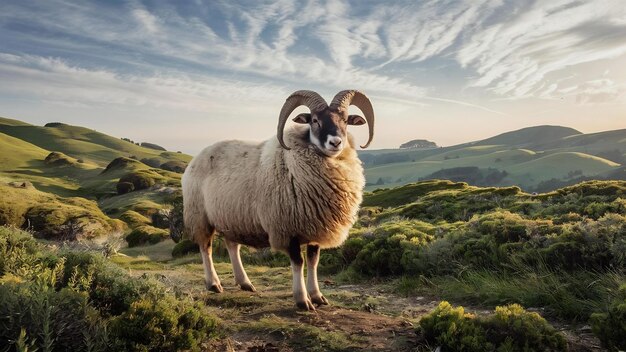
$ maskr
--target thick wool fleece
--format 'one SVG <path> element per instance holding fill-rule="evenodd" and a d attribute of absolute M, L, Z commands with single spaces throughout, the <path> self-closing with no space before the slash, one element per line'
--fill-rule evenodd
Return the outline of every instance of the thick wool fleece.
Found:
<path fill-rule="evenodd" d="M 317 244 L 322 248 L 332 248 L 342 244 L 356 219 L 365 181 L 361 163 L 357 156 L 352 136 L 348 136 L 348 142 L 341 154 L 334 158 L 323 157 L 309 141 L 309 127 L 297 125 L 285 132 L 285 142 L 292 150 L 283 149 L 275 137 L 262 143 L 250 143 L 239 141 L 226 141 L 215 144 L 205 149 L 191 161 L 183 177 L 184 216 L 186 225 L 196 242 L 202 243 L 216 230 L 220 232 L 229 240 L 254 247 L 271 247 L 277 250 L 287 250 L 290 240 L 296 236 L 301 244 Z"/>

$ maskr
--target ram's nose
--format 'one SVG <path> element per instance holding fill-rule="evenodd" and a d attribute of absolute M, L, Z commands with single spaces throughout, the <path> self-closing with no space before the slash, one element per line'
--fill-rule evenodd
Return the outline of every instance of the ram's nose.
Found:
<path fill-rule="evenodd" d="M 342 142 L 342 140 L 340 137 L 334 136 L 330 136 L 328 141 L 330 145 L 338 149 Z"/>

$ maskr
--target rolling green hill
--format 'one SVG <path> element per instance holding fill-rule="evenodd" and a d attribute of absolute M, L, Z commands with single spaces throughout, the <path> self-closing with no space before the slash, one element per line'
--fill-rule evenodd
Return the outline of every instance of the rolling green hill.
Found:
<path fill-rule="evenodd" d="M 75 197 L 81 199 L 85 198 L 91 212 L 97 218 L 103 216 L 100 209 L 117 218 L 127 210 L 136 210 L 147 216 L 161 209 L 170 202 L 180 184 L 181 173 L 165 170 L 166 166 L 173 164 L 183 168 L 192 157 L 185 154 L 148 148 L 82 127 L 56 123 L 50 123 L 45 126 L 36 126 L 13 119 L 0 118 L 0 185 L 11 192 L 3 192 L 7 200 L 0 212 L 12 212 L 18 201 L 8 199 L 10 195 L 17 196 L 22 193 L 31 197 L 52 200 L 62 205 L 61 197 Z M 123 177 L 141 183 L 127 193 L 118 195 L 117 185 Z M 20 191 L 14 190 L 15 185 L 24 185 L 28 190 Z M 70 218 L 64 219 L 56 225 L 64 226 Z M 98 204 L 93 210 L 91 204 Z"/>
<path fill-rule="evenodd" d="M 101 133 L 87 128 L 57 123 L 51 123 L 44 126 L 36 126 L 9 119 L 0 118 L 0 132 L 30 143 L 46 150 L 62 152 L 72 157 L 96 164 L 102 167 L 106 166 L 110 161 L 118 157 L 124 157 L 133 156 L 138 159 L 151 158 L 156 158 L 162 163 L 173 160 L 188 162 L 191 160 L 191 156 L 180 153 L 167 152 L 139 146 L 130 142 Z"/>
<path fill-rule="evenodd" d="M 447 147 L 425 150 L 414 150 L 392 149 L 368 151 L 361 151 L 359 155 L 364 162 L 367 181 L 367 191 L 383 187 L 393 187 L 425 179 L 437 178 L 440 174 L 454 175 L 458 173 L 456 181 L 473 181 L 464 177 L 468 167 L 478 168 L 478 172 L 485 176 L 482 186 L 502 186 L 517 185 L 526 190 L 533 190 L 539 188 L 544 191 L 592 178 L 622 178 L 623 172 L 616 171 L 626 164 L 626 129 L 586 134 L 570 128 L 557 126 L 535 126 L 505 133 L 483 140 Z M 506 177 L 490 178 L 496 171 Z M 474 170 L 472 179 L 479 178 Z M 550 183 L 554 183 L 554 188 L 550 188 Z"/>

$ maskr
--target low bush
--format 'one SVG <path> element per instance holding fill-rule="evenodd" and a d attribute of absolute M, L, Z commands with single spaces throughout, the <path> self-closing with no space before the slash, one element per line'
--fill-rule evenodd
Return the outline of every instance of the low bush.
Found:
<path fill-rule="evenodd" d="M 205 313 L 199 304 L 192 305 L 183 303 L 170 296 L 156 301 L 148 299 L 140 299 L 133 302 L 128 310 L 111 321 L 111 331 L 118 339 L 118 348 L 127 351 L 174 351 L 198 349 L 198 342 L 208 337 L 208 331 L 214 330 L 216 326 L 215 319 Z"/>
<path fill-rule="evenodd" d="M 169 233 L 165 230 L 156 228 L 152 226 L 148 225 L 144 225 L 136 228 L 131 231 L 132 232 L 125 237 L 129 247 L 133 247 L 148 244 L 155 244 L 167 239 Z"/>
<path fill-rule="evenodd" d="M 129 182 L 118 182 L 116 185 L 116 190 L 118 195 L 122 195 L 128 193 L 129 193 L 135 190 L 134 184 Z"/>
<path fill-rule="evenodd" d="M 160 168 L 166 170 L 179 173 L 183 173 L 187 167 L 187 163 L 186 163 L 182 161 L 172 160 L 164 163 L 160 165 Z"/>
<path fill-rule="evenodd" d="M 199 350 L 202 342 L 217 335 L 217 319 L 201 305 L 184 298 L 177 298 L 155 279 L 147 278 L 133 278 L 125 271 L 97 255 L 83 252 L 53 253 L 37 244 L 29 233 L 0 226 L 0 350 L 13 350 L 20 346 L 29 346 L 29 350 L 60 351 L 160 351 Z"/>
<path fill-rule="evenodd" d="M 154 157 L 152 158 L 144 158 L 140 160 L 143 163 L 151 167 L 158 168 L 162 164 L 162 160 L 159 158 Z"/>
<path fill-rule="evenodd" d="M 121 214 L 120 219 L 126 223 L 127 223 L 130 228 L 136 228 L 141 226 L 150 224 L 150 220 L 148 218 L 141 214 L 137 212 L 132 210 L 128 210 Z"/>
<path fill-rule="evenodd" d="M 170 225 L 169 214 L 169 210 L 162 209 L 151 214 L 151 222 L 153 226 L 158 228 L 165 229 L 169 229 Z"/>
<path fill-rule="evenodd" d="M 186 229 L 185 228 L 183 218 L 183 197 L 176 197 L 172 203 L 172 207 L 168 215 L 169 220 L 169 224 L 170 236 L 174 242 L 178 242 L 187 237 Z"/>
<path fill-rule="evenodd" d="M 146 174 L 137 172 L 127 174 L 119 179 L 118 184 L 123 183 L 129 183 L 133 184 L 135 190 L 141 190 L 146 189 L 154 185 L 155 185 L 156 181 L 152 178 Z"/>
<path fill-rule="evenodd" d="M 33 188 L 14 187 L 0 182 L 0 226 L 9 225 L 32 229 L 38 236 L 50 239 L 74 239 L 78 236 L 87 238 L 94 237 L 122 230 L 123 224 L 117 220 L 111 219 L 100 210 L 96 202 L 78 197 L 60 197 L 53 194 L 39 191 Z M 68 228 L 76 224 L 80 232 L 75 234 L 77 236 L 67 236 Z"/>
<path fill-rule="evenodd" d="M 172 257 L 177 258 L 184 256 L 191 253 L 199 253 L 200 250 L 198 244 L 188 239 L 183 239 L 175 245 L 172 251 Z"/>
<path fill-rule="evenodd" d="M 611 351 L 626 350 L 626 283 L 619 288 L 619 293 L 608 309 L 607 313 L 596 313 L 591 316 L 592 328 L 595 335 L 598 336 L 604 346 Z"/>
<path fill-rule="evenodd" d="M 162 151 L 166 151 L 166 149 L 165 148 L 153 143 L 146 142 L 142 142 L 139 144 L 143 147 L 156 150 Z"/>
<path fill-rule="evenodd" d="M 566 339 L 559 333 L 537 313 L 525 311 L 521 306 L 514 304 L 496 308 L 494 314 L 484 317 L 478 317 L 472 314 L 466 313 L 463 307 L 452 307 L 449 303 L 444 301 L 430 313 L 423 317 L 420 321 L 418 329 L 423 339 L 431 346 L 441 347 L 441 351 L 567 351 Z"/>

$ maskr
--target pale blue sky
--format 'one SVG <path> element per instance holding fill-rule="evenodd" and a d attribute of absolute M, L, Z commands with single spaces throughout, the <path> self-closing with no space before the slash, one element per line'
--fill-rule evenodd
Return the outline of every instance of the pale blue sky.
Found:
<path fill-rule="evenodd" d="M 162 1 L 4 1 L 0 2 L 0 115 L 39 124 L 55 120 L 87 126 L 116 136 L 158 143 L 168 148 L 193 153 L 216 140 L 238 138 L 260 140 L 273 135 L 279 110 L 287 95 L 298 89 L 314 89 L 329 99 L 339 90 L 354 88 L 366 92 L 373 101 L 378 120 L 377 135 L 372 148 L 395 147 L 408 139 L 426 138 L 447 146 L 530 125 L 547 124 L 565 125 L 589 132 L 626 127 L 626 2 L 622 0 L 589 0 L 513 1 L 491 0 L 451 1 Z M 365 139 L 365 128 L 353 128 L 359 139 Z"/>

